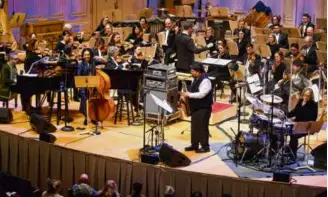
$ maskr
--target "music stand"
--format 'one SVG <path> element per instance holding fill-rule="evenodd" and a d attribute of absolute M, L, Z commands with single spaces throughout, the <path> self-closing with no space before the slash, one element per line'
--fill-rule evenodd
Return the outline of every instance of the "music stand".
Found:
<path fill-rule="evenodd" d="M 98 87 L 99 83 L 99 76 L 76 76 L 74 77 L 75 83 L 76 88 L 85 88 L 87 93 L 88 88 L 93 88 Z M 87 134 L 98 135 L 101 133 L 97 130 L 98 128 L 97 124 L 96 123 L 96 130 L 92 132 L 89 131 L 81 133 L 79 134 Z M 88 120 L 89 111 L 88 110 L 89 107 L 88 104 L 89 97 L 87 94 L 86 107 L 86 115 Z M 87 120 L 87 124 L 88 126 L 88 122 Z"/>

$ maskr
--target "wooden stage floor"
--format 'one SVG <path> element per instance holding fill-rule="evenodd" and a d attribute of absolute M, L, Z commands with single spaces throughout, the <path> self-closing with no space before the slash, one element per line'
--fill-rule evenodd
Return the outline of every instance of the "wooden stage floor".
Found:
<path fill-rule="evenodd" d="M 140 163 L 138 153 L 143 144 L 143 126 L 127 126 L 127 121 L 123 117 L 124 120 L 115 125 L 113 119 L 104 122 L 104 127 L 101 131 L 101 135 L 97 136 L 85 135 L 79 135 L 79 133 L 84 131 L 76 130 L 73 132 L 64 132 L 59 129 L 63 126 L 63 121 L 57 126 L 58 130 L 54 134 L 57 138 L 55 144 L 64 147 L 75 150 L 82 151 L 99 155 L 122 159 Z M 233 177 L 238 177 L 217 155 L 211 156 L 214 152 L 203 154 L 197 154 L 193 152 L 184 152 L 184 147 L 189 145 L 190 141 L 190 122 L 178 121 L 165 127 L 165 134 L 166 142 L 186 155 L 192 160 L 192 165 L 179 168 L 180 170 L 198 172 L 208 174 L 219 175 Z M 29 124 L 27 116 L 21 110 L 19 106 L 18 108 L 13 110 L 14 120 L 11 124 L 0 124 L 0 131 L 10 133 L 24 137 L 38 140 L 38 134 L 32 130 Z M 298 176 L 300 177 L 292 177 L 297 180 L 297 184 L 309 185 L 313 186 L 326 187 L 327 176 Z M 71 111 L 70 113 L 74 120 L 70 125 L 75 128 L 80 127 L 84 127 L 82 115 L 77 111 L 78 107 L 78 103 L 74 102 L 70 102 L 69 106 Z M 209 142 L 214 146 L 219 143 L 228 143 L 229 139 L 218 129 L 214 126 L 210 126 L 210 132 L 212 136 Z M 220 127 L 226 130 L 229 134 L 233 135 L 230 128 L 237 130 L 237 120 L 231 120 L 220 125 Z M 326 139 L 326 131 L 321 131 L 318 136 L 312 136 L 311 140 L 313 147 L 321 143 Z M 242 130 L 247 131 L 249 124 L 240 126 Z M 52 119 L 52 123 L 56 125 L 55 114 Z M 263 178 L 262 181 L 269 181 L 273 178 Z M 13 102 L 11 102 L 9 107 L 13 107 Z"/>

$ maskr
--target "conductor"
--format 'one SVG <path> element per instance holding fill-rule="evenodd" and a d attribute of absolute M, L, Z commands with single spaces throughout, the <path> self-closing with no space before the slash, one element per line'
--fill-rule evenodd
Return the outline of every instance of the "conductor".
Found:
<path fill-rule="evenodd" d="M 204 153 L 210 151 L 209 146 L 209 121 L 212 109 L 213 97 L 212 87 L 211 82 L 208 78 L 204 70 L 203 66 L 199 63 L 194 62 L 190 67 L 191 69 L 191 74 L 193 78 L 190 88 L 189 92 L 185 92 L 181 93 L 183 97 L 184 96 L 189 98 L 189 104 L 191 112 L 191 146 L 186 147 L 184 151 L 194 151 L 197 153 Z M 202 146 L 199 149 L 199 143 Z"/>

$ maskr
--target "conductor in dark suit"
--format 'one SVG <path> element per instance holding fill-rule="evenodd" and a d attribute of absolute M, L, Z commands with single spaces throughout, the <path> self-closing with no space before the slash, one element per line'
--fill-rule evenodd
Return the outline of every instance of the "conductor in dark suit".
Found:
<path fill-rule="evenodd" d="M 289 49 L 288 35 L 284 33 L 281 32 L 281 27 L 278 25 L 274 25 L 273 27 L 273 31 L 276 38 L 277 44 L 278 44 L 282 47 L 281 48 Z"/>
<path fill-rule="evenodd" d="M 314 28 L 315 27 L 314 24 L 313 25 L 310 21 L 310 15 L 306 13 L 304 13 L 302 17 L 302 22 L 299 27 L 300 32 L 302 37 L 306 37 L 307 35 L 307 28 L 310 27 Z"/>
<path fill-rule="evenodd" d="M 177 71 L 182 72 L 190 72 L 190 67 L 189 67 L 194 61 L 194 54 L 197 54 L 207 50 L 214 45 L 212 44 L 208 44 L 207 46 L 200 48 L 196 47 L 194 42 L 190 36 L 192 32 L 192 24 L 187 22 L 183 25 L 183 30 L 181 34 L 176 35 L 175 42 L 173 48 L 177 55 L 177 59 L 178 59 L 176 67 Z"/>

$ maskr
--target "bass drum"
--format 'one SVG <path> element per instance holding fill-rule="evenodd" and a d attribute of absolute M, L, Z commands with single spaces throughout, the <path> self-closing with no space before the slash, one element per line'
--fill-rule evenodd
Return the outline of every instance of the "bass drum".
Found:
<path fill-rule="evenodd" d="M 242 158 L 243 154 L 245 154 L 243 160 L 249 160 L 253 158 L 268 142 L 269 140 L 268 135 L 265 133 L 254 134 L 252 133 L 240 132 L 237 136 L 236 149 L 237 153 L 237 158 L 240 159 Z"/>

